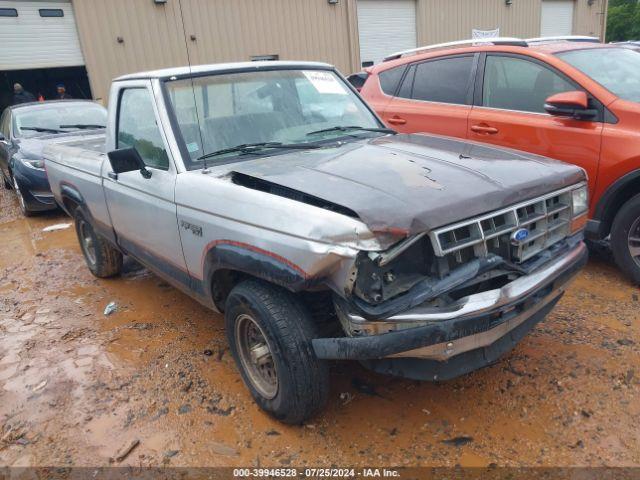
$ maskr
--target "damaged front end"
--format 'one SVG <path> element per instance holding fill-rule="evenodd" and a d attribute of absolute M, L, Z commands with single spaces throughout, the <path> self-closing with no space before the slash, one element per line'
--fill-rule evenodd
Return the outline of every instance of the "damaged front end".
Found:
<path fill-rule="evenodd" d="M 584 212 L 575 210 L 572 200 L 574 190 L 583 187 L 579 185 L 499 211 L 412 237 L 384 252 L 360 252 L 355 261 L 350 289 L 345 297 L 335 296 L 336 310 L 346 336 L 341 338 L 315 339 L 313 345 L 318 357 L 328 359 L 358 359 L 377 371 L 421 379 L 441 379 L 450 378 L 486 365 L 508 350 L 551 310 L 563 294 L 567 284 L 586 263 L 587 253 L 581 229 Z"/>

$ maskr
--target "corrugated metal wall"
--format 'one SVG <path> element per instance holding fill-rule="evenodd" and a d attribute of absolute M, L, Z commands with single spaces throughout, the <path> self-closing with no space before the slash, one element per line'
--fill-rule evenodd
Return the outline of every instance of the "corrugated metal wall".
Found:
<path fill-rule="evenodd" d="M 499 27 L 501 36 L 514 36 L 523 38 L 540 36 L 541 8 L 541 0 L 513 0 L 511 5 L 507 6 L 505 0 L 417 0 L 418 22 L 418 45 L 424 45 L 469 38 L 473 28 L 491 30 Z M 595 0 L 591 6 L 587 0 L 575 0 L 573 34 L 602 36 L 603 16 L 608 0 Z"/>
<path fill-rule="evenodd" d="M 284 60 L 318 60 L 334 64 L 346 74 L 359 70 L 359 52 L 357 18 L 357 0 L 339 0 L 337 5 L 330 5 L 327 0 L 182 0 L 182 13 L 179 0 L 168 0 L 165 4 L 157 5 L 151 0 L 73 0 L 82 47 L 93 92 L 96 98 L 106 98 L 111 78 L 126 73 L 170 66 L 186 65 L 189 57 L 193 64 L 248 60 L 254 55 L 277 54 Z M 512 6 L 505 6 L 505 0 L 416 0 L 418 45 L 422 45 L 470 37 L 472 28 L 489 29 L 500 27 L 502 35 L 525 37 L 540 35 L 540 0 L 513 0 Z M 607 0 L 595 0 L 591 7 L 586 0 L 576 0 L 574 24 L 574 34 L 600 35 Z"/>
<path fill-rule="evenodd" d="M 113 77 L 126 73 L 169 66 L 187 65 L 188 57 L 193 65 L 229 61 L 248 61 L 254 55 L 278 54 L 281 60 L 312 60 L 333 63 L 343 72 L 350 73 L 358 63 L 358 51 L 355 0 L 342 0 L 336 5 L 331 5 L 325 0 L 180 0 L 169 0 L 163 5 L 156 5 L 150 0 L 73 0 L 82 44 L 94 96 L 98 98 L 106 98 L 110 81 Z M 183 15 L 186 40 L 183 33 Z"/>

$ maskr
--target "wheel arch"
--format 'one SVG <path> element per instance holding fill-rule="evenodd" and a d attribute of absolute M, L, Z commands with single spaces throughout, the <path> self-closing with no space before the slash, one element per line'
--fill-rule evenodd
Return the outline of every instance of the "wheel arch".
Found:
<path fill-rule="evenodd" d="M 292 262 L 274 253 L 244 243 L 227 240 L 213 242 L 208 245 L 203 256 L 203 271 L 205 282 L 204 290 L 210 294 L 217 308 L 223 312 L 226 298 L 235 285 L 243 280 L 251 278 L 259 279 L 284 288 L 294 293 L 300 292 L 308 289 L 315 283 L 303 269 Z"/>
<path fill-rule="evenodd" d="M 599 222 L 599 227 L 597 235 L 601 239 L 606 237 L 610 233 L 616 214 L 625 203 L 640 192 L 640 169 L 636 169 L 620 178 L 609 187 L 601 198 L 597 203 L 594 215 L 594 219 Z"/>

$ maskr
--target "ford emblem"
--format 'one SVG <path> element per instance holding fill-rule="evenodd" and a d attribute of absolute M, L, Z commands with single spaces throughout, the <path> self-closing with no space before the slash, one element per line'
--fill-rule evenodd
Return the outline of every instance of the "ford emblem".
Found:
<path fill-rule="evenodd" d="M 515 231 L 514 231 L 511 237 L 512 242 L 516 244 L 520 244 L 524 242 L 529 237 L 530 233 L 530 231 L 526 228 L 521 228 Z"/>

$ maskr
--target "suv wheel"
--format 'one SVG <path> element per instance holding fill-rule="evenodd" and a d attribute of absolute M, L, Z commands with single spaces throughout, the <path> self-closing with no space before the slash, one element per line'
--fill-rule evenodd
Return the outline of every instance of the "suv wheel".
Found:
<path fill-rule="evenodd" d="M 75 215 L 75 227 L 79 242 L 88 267 L 95 276 L 101 278 L 105 278 L 117 275 L 121 272 L 123 261 L 122 253 L 111 245 L 107 240 L 95 232 L 91 224 L 87 219 L 81 208 L 77 208 Z"/>
<path fill-rule="evenodd" d="M 611 232 L 611 246 L 613 255 L 617 264 L 636 284 L 640 284 L 640 195 L 637 195 L 625 203 L 617 214 L 614 220 Z"/>
<path fill-rule="evenodd" d="M 328 397 L 329 376 L 327 363 L 316 358 L 310 341 L 317 336 L 315 325 L 310 314 L 302 302 L 288 291 L 258 280 L 247 280 L 237 285 L 231 292 L 226 300 L 225 313 L 226 331 L 232 353 L 246 385 L 259 406 L 280 421 L 291 424 L 298 424 L 309 418 L 324 406 Z"/>
<path fill-rule="evenodd" d="M 13 189 L 17 196 L 19 202 L 20 208 L 24 216 L 31 216 L 33 213 L 28 207 L 20 189 L 20 187 L 14 175 L 13 180 Z"/>

